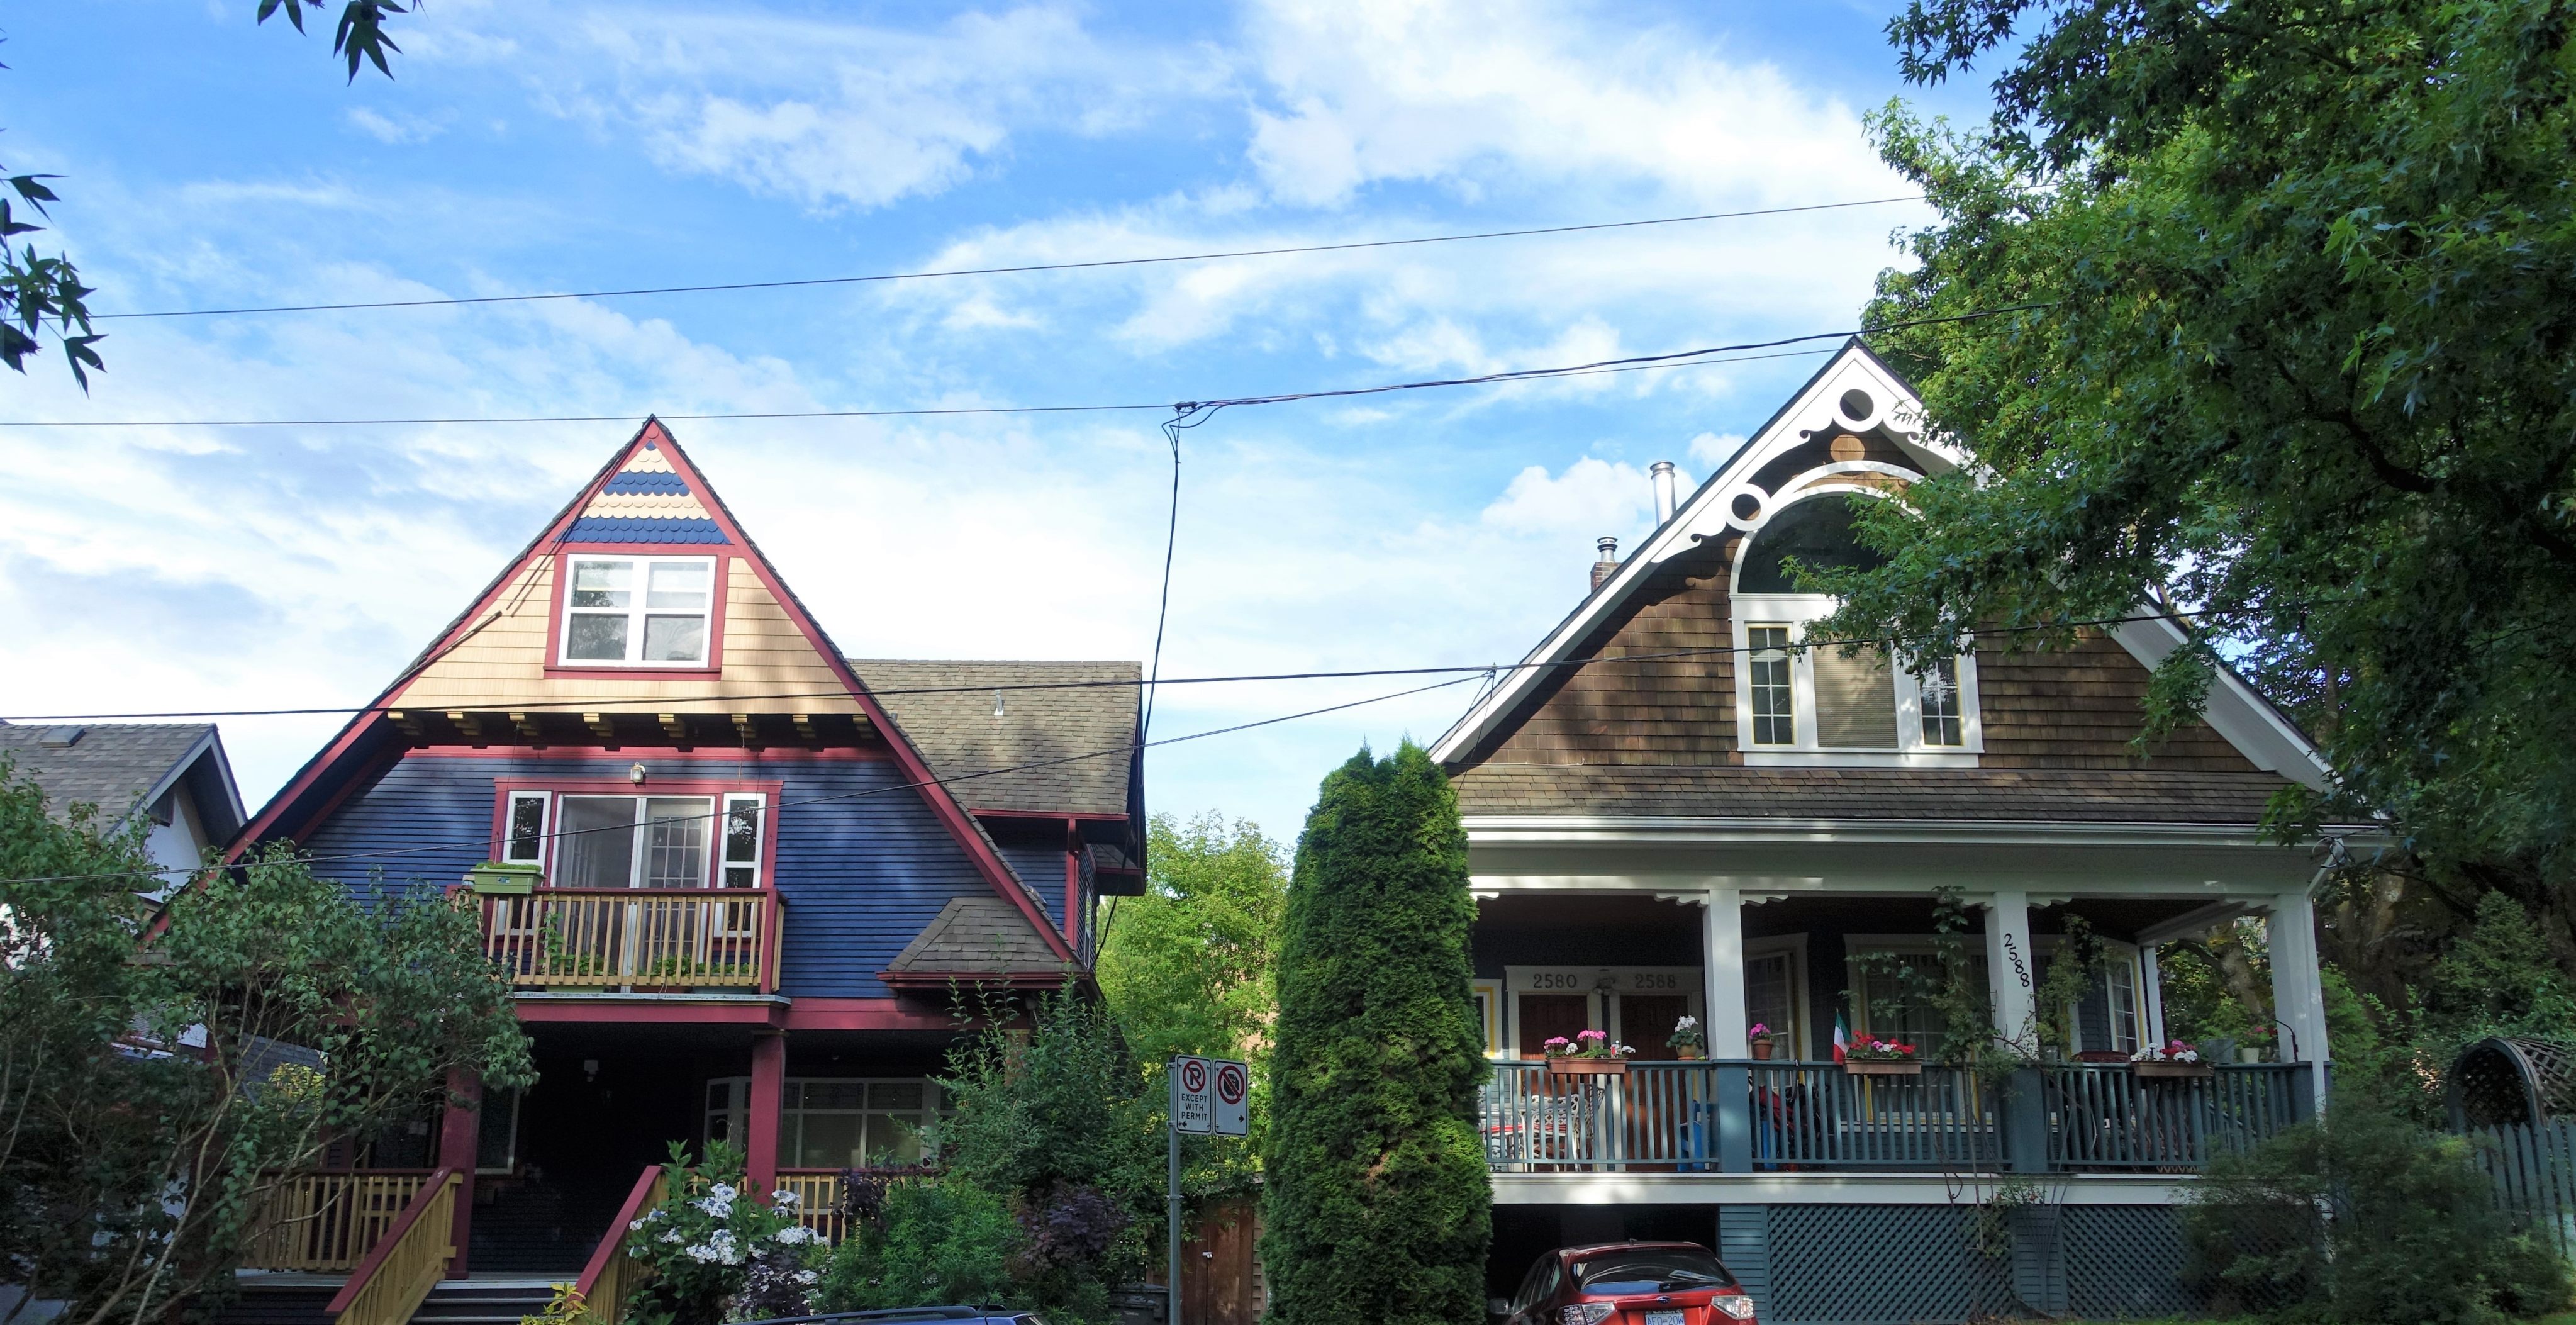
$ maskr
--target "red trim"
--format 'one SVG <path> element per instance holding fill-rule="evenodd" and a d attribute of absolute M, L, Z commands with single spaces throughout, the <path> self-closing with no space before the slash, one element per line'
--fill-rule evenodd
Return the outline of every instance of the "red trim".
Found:
<path fill-rule="evenodd" d="M 784 1024 L 784 1010 L 770 1000 L 747 1000 L 727 1004 L 631 1001 L 584 1003 L 555 1002 L 533 1003 L 520 1000 L 517 1011 L 520 1022 L 534 1024 L 591 1023 L 604 1024 L 722 1024 L 778 1027 Z"/>
<path fill-rule="evenodd" d="M 775 875 L 776 822 L 784 784 L 775 780 L 731 780 L 685 779 L 636 784 L 626 779 L 564 779 L 497 778 L 494 783 L 490 860 L 498 861 L 509 831 L 508 808 L 512 792 L 543 791 L 559 795 L 678 796 L 708 796 L 716 798 L 716 814 L 723 815 L 721 797 L 728 793 L 765 795 L 760 867 L 763 891 L 768 891 Z M 541 870 L 550 869 L 560 806 L 549 805 L 548 832 L 539 863 Z M 722 869 L 720 831 L 711 836 L 712 846 L 708 854 L 709 884 L 713 888 L 714 871 Z"/>
<path fill-rule="evenodd" d="M 799 998 L 794 1002 L 784 1021 L 789 1031 L 852 1030 L 956 1030 L 957 1023 L 952 1013 L 944 1009 L 921 1010 L 896 999 L 836 998 Z"/>
<path fill-rule="evenodd" d="M 732 545 L 741 549 L 754 573 L 818 654 L 846 686 L 879 731 L 885 734 L 889 749 L 923 799 L 985 876 L 989 886 L 1016 906 L 1056 953 L 1070 963 L 1078 960 L 1047 917 L 956 800 L 889 718 L 837 648 L 830 643 L 796 597 L 787 592 L 758 548 L 736 526 L 727 508 L 657 419 L 651 419 L 638 440 L 652 438 L 668 446 L 666 458 L 689 484 Z"/>
<path fill-rule="evenodd" d="M 740 763 L 751 760 L 782 761 L 883 760 L 892 757 L 882 749 L 842 747 L 815 749 L 782 745 L 766 745 L 755 751 L 736 746 L 715 747 L 699 745 L 686 749 L 630 744 L 614 746 L 549 744 L 542 748 L 515 749 L 508 755 L 496 755 L 490 746 L 434 745 L 408 748 L 398 752 L 413 757 L 450 758 L 577 759 L 612 757 L 633 762 L 640 760 L 693 759 Z"/>
<path fill-rule="evenodd" d="M 1077 818 L 1068 816 L 1066 820 L 1067 844 L 1065 855 L 1064 901 L 1064 929 L 1068 940 L 1078 952 L 1082 946 L 1079 897 L 1080 891 L 1080 842 Z"/>
<path fill-rule="evenodd" d="M 656 1180 L 660 1175 L 662 1166 L 654 1165 L 645 1168 L 587 1263 L 575 1286 L 577 1294 L 585 1301 L 595 1289 L 622 1248 L 628 1226 L 642 1217 Z"/>
<path fill-rule="evenodd" d="M 721 545 L 608 544 L 550 544 L 551 550 L 536 555 L 554 557 L 557 563 L 550 576 L 550 600 L 543 674 L 549 678 L 719 679 L 722 671 L 725 613 L 729 587 L 730 549 Z M 707 663 L 699 666 L 658 668 L 616 665 L 577 665 L 561 663 L 561 632 L 565 614 L 566 579 L 561 564 L 564 557 L 581 555 L 658 557 L 668 559 L 713 558 Z M 584 508 L 594 494 L 585 493 Z"/>
<path fill-rule="evenodd" d="M 747 1152 L 746 1183 L 753 1198 L 766 1204 L 776 1185 L 786 1059 L 783 1034 L 755 1035 L 751 1048 L 749 1081 L 746 1093 L 745 1146 Z"/>
<path fill-rule="evenodd" d="M 422 1216 L 431 1202 L 444 1187 L 459 1176 L 453 1168 L 436 1169 L 367 1255 L 352 1272 L 326 1308 L 326 1314 L 335 1318 L 348 1309 L 377 1273 L 396 1246 Z"/>

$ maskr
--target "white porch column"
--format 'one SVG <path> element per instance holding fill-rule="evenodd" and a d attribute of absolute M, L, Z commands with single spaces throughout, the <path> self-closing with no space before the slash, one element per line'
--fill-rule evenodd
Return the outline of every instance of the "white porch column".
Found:
<path fill-rule="evenodd" d="M 2139 947 L 2143 988 L 2139 992 L 2144 1039 L 2147 1044 L 2161 1046 L 2167 1042 L 2161 994 L 2158 943 L 2142 942 Z"/>
<path fill-rule="evenodd" d="M 2280 1022 L 2282 1060 L 2312 1063 L 2318 1100 L 2325 1098 L 2325 1065 L 2328 1053 L 2313 905 L 2305 889 L 2275 895 L 2266 920 L 2266 942 L 2272 974 L 2275 1013 Z"/>
<path fill-rule="evenodd" d="M 1703 909 L 1704 1030 L 1709 1057 L 1718 1060 L 1742 1060 L 1750 1057 L 1745 982 L 1740 890 L 1731 885 L 1708 888 Z"/>
<path fill-rule="evenodd" d="M 2031 1038 L 2035 1026 L 2034 977 L 2027 891 L 1999 890 L 1990 897 L 1985 923 L 1986 955 L 1992 1007 L 1997 1034 L 2006 1040 L 2019 1045 Z"/>

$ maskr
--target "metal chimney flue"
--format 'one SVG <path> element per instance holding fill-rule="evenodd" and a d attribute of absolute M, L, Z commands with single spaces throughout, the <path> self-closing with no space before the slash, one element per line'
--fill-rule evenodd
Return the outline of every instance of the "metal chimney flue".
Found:
<path fill-rule="evenodd" d="M 1669 461 L 1655 461 L 1650 468 L 1652 479 L 1657 527 L 1669 522 L 1677 508 L 1677 474 L 1675 464 Z"/>
<path fill-rule="evenodd" d="M 1597 542 L 1597 561 L 1592 565 L 1590 581 L 1592 589 L 1596 589 L 1619 569 L 1618 542 L 1616 536 L 1602 536 Z"/>

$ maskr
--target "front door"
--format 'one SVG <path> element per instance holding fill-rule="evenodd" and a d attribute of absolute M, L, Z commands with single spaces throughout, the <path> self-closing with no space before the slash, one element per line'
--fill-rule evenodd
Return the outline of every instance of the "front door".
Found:
<path fill-rule="evenodd" d="M 1525 994 L 1517 998 L 1518 1048 L 1523 1058 L 1543 1058 L 1545 1041 L 1552 1038 L 1572 1039 L 1589 1026 L 1590 996 L 1585 994 Z"/>
<path fill-rule="evenodd" d="M 1688 996 L 1680 994 L 1621 994 L 1619 998 L 1619 1034 L 1621 1041 L 1636 1050 L 1636 1057 L 1651 1061 L 1672 1059 L 1677 1054 L 1668 1044 L 1680 1020 L 1688 1011 Z"/>

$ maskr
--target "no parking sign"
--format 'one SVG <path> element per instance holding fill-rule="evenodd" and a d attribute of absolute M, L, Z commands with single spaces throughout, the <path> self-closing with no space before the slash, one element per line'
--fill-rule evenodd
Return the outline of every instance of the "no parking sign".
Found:
<path fill-rule="evenodd" d="M 1172 1130 L 1186 1134 L 1246 1135 L 1248 1128 L 1248 1070 L 1243 1062 L 1192 1056 L 1177 1056 L 1170 1063 Z"/>

